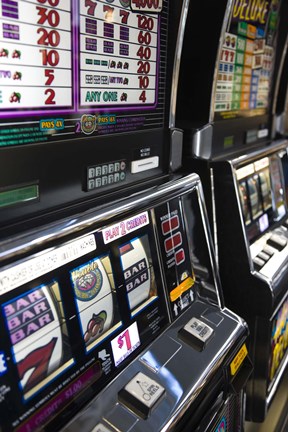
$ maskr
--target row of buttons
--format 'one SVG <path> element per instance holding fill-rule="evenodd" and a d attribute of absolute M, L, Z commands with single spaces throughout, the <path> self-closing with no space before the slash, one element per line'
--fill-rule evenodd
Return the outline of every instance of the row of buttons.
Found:
<path fill-rule="evenodd" d="M 172 232 L 174 230 L 178 228 L 179 228 L 179 217 L 176 215 L 163 222 L 162 221 L 161 227 L 163 235 L 165 235 Z"/>
<path fill-rule="evenodd" d="M 286 247 L 287 243 L 287 239 L 279 235 L 280 234 L 273 233 L 267 241 L 266 245 L 262 251 L 258 253 L 256 257 L 254 257 L 253 262 L 256 270 L 260 270 L 269 260 L 274 254 L 275 250 L 280 251 Z"/>
<path fill-rule="evenodd" d="M 89 190 L 120 182 L 125 180 L 126 176 L 126 163 L 123 159 L 122 161 L 113 162 L 95 166 L 91 166 L 87 168 L 87 180 L 86 189 Z M 135 174 L 156 168 L 159 166 L 159 156 L 155 156 L 147 158 L 143 158 L 131 162 L 131 174 Z"/>
<path fill-rule="evenodd" d="M 173 235 L 165 240 L 164 243 L 165 252 L 168 253 L 174 250 L 182 245 L 182 237 L 181 232 L 178 231 Z M 179 228 L 180 227 L 179 216 L 175 215 L 162 222 L 161 229 L 164 236 Z M 185 253 L 183 248 L 182 248 L 175 252 L 175 257 L 176 265 L 182 264 L 185 260 Z"/>
<path fill-rule="evenodd" d="M 88 190 L 91 190 L 96 188 L 101 187 L 122 181 L 124 181 L 126 177 L 126 173 L 124 172 L 120 172 L 122 173 L 115 173 L 114 175 L 112 174 L 108 176 L 104 176 L 99 178 L 93 179 L 88 180 Z"/>
<path fill-rule="evenodd" d="M 87 189 L 90 190 L 108 185 L 109 185 L 124 181 L 126 179 L 126 175 L 125 168 L 126 170 L 126 165 L 125 161 L 117 161 L 117 162 L 106 164 L 88 167 L 87 172 Z"/>
<path fill-rule="evenodd" d="M 121 171 L 125 171 L 126 165 L 125 161 L 119 161 L 117 162 L 107 164 L 99 165 L 93 167 L 89 167 L 88 170 L 88 177 L 89 179 L 106 175 Z"/>
<path fill-rule="evenodd" d="M 138 416 L 143 419 L 147 419 L 153 407 L 155 407 L 163 398 L 166 392 L 165 388 L 156 381 L 140 371 L 118 392 L 118 398 L 119 402 L 130 409 Z M 214 333 L 213 329 L 205 323 L 197 318 L 193 317 L 187 323 L 179 332 L 179 337 L 198 350 L 201 351 Z M 109 432 L 112 430 L 101 422 L 94 427 L 93 432 Z"/>

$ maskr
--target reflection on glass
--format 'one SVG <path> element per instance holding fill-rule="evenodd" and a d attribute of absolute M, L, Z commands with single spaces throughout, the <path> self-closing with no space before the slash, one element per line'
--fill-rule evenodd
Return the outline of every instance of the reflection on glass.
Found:
<path fill-rule="evenodd" d="M 283 170 L 284 184 L 285 196 L 286 202 L 286 206 L 288 203 L 288 157 L 286 152 L 281 158 L 282 166 Z"/>
<path fill-rule="evenodd" d="M 260 197 L 259 192 L 258 180 L 258 176 L 254 176 L 250 178 L 249 178 L 247 182 L 251 207 L 252 213 L 253 218 L 254 218 L 261 213 L 262 209 Z"/>
<path fill-rule="evenodd" d="M 88 351 L 98 343 L 106 336 L 108 331 L 115 328 L 115 322 L 120 325 L 117 313 L 118 307 L 115 296 L 115 288 L 110 259 L 107 255 L 101 258 L 96 258 L 76 268 L 70 272 L 73 287 L 77 305 L 82 332 L 87 351 Z"/>
<path fill-rule="evenodd" d="M 271 188 L 269 170 L 267 169 L 259 173 L 259 178 L 262 196 L 263 202 L 264 210 L 266 210 L 272 206 Z"/>
<path fill-rule="evenodd" d="M 271 171 L 271 180 L 273 191 L 273 198 L 274 210 L 276 214 L 276 217 L 282 217 L 285 212 L 285 200 L 282 176 L 281 171 L 279 158 L 277 156 L 275 157 L 271 157 L 270 163 Z"/>
<path fill-rule="evenodd" d="M 130 309 L 135 312 L 142 308 L 153 299 L 157 296 L 157 290 L 155 281 L 150 248 L 147 235 L 140 238 L 135 238 L 129 242 L 119 247 L 126 290 Z"/>
<path fill-rule="evenodd" d="M 67 342 L 68 336 L 58 282 L 54 281 L 52 283 L 45 285 L 38 286 L 37 288 L 25 292 L 19 296 L 2 305 L 2 310 L 7 326 L 12 346 L 14 362 L 16 363 L 18 371 L 20 383 L 20 387 L 23 391 L 25 400 L 37 392 L 45 385 L 73 363 L 70 350 L 70 346 Z"/>
<path fill-rule="evenodd" d="M 239 185 L 240 200 L 241 200 L 242 209 L 245 223 L 249 223 L 250 221 L 250 217 L 248 201 L 247 189 L 246 184 L 245 182 L 241 182 Z"/>

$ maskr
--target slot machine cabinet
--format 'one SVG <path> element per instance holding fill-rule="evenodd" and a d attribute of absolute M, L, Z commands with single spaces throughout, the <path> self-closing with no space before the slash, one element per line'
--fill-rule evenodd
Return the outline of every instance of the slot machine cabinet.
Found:
<path fill-rule="evenodd" d="M 254 370 L 246 389 L 247 396 L 246 415 L 248 420 L 260 422 L 264 420 L 282 378 L 287 372 L 288 355 L 287 348 L 287 250 L 287 141 L 278 141 L 268 147 L 241 157 L 214 163 L 213 167 L 216 214 L 221 223 L 217 223 L 218 260 L 222 283 L 225 288 L 232 284 L 234 290 L 224 289 L 224 297 L 227 305 L 238 312 L 247 322 L 251 332 L 250 349 Z M 229 206 L 224 204 L 229 202 Z"/>
<path fill-rule="evenodd" d="M 250 148 L 267 146 L 272 140 L 271 119 L 272 101 L 275 89 L 276 74 L 278 70 L 287 33 L 287 11 L 283 1 L 271 1 L 260 3 L 231 0 L 210 4 L 207 11 L 207 4 L 190 1 L 186 24 L 181 62 L 176 114 L 177 124 L 181 126 L 185 132 L 185 158 L 192 157 L 208 160 L 246 151 Z M 203 26 L 200 17 L 205 21 L 205 27 L 213 37 L 202 38 Z"/>
<path fill-rule="evenodd" d="M 181 164 L 181 132 L 169 127 L 169 110 L 171 87 L 175 84 L 174 55 L 182 4 L 163 0 L 148 2 L 120 0 L 110 1 L 102 0 L 82 2 L 75 0 L 53 0 L 30 2 L 24 0 L 1 8 L 0 62 L 1 66 L 0 133 L 0 221 L 3 237 L 11 227 L 11 234 L 28 227 L 58 219 L 90 207 L 97 202 L 111 200 L 114 192 L 119 197 L 129 190 L 132 194 L 137 188 L 163 182 Z"/>
<path fill-rule="evenodd" d="M 251 332 L 250 347 L 253 352 L 254 370 L 247 388 L 247 421 L 263 422 L 277 388 L 279 380 L 285 369 L 286 360 L 281 357 L 277 371 L 278 378 L 268 379 L 271 348 L 272 320 L 286 298 L 287 289 L 284 282 L 287 272 L 284 265 L 277 262 L 274 266 L 282 273 L 272 273 L 268 283 L 252 261 L 250 247 L 250 230 L 255 229 L 255 220 L 261 227 L 255 235 L 268 241 L 268 234 L 263 234 L 277 227 L 278 219 L 271 216 L 266 207 L 271 209 L 269 181 L 272 170 L 267 176 L 267 169 L 238 182 L 234 166 L 254 157 L 254 152 L 259 151 L 258 158 L 263 159 L 261 151 L 287 144 L 273 143 L 273 127 L 272 102 L 275 91 L 276 73 L 280 65 L 287 31 L 287 9 L 283 2 L 273 1 L 259 3 L 234 0 L 208 4 L 190 1 L 181 59 L 176 118 L 176 125 L 184 130 L 183 165 L 185 172 L 197 172 L 202 180 L 222 283 L 225 303 L 248 322 Z M 203 31 L 203 21 L 211 37 L 200 38 Z M 275 164 L 269 158 L 269 166 Z M 279 219 L 285 215 L 279 214 Z"/>
<path fill-rule="evenodd" d="M 4 432 L 45 431 L 143 431 L 212 431 L 224 429 L 232 432 L 243 430 L 243 388 L 251 371 L 251 365 L 246 346 L 248 328 L 246 323 L 223 305 L 221 287 L 218 276 L 201 184 L 198 175 L 192 174 L 148 189 L 131 197 L 111 202 L 67 218 L 1 241 L 0 296 L 0 323 L 2 329 L 0 347 L 0 430 Z"/>

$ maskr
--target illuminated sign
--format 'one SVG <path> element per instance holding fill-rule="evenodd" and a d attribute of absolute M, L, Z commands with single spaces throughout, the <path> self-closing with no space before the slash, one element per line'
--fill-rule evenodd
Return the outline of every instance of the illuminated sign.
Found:
<path fill-rule="evenodd" d="M 149 224 L 149 217 L 148 212 L 144 212 L 137 215 L 132 218 L 127 219 L 116 224 L 110 226 L 102 231 L 103 235 L 103 239 L 105 244 L 109 243 L 128 234 L 141 228 L 144 226 Z"/>
<path fill-rule="evenodd" d="M 96 244 L 94 235 L 89 235 L 66 244 L 55 249 L 44 253 L 17 264 L 16 262 L 12 267 L 0 272 L 0 294 L 6 293 L 32 280 L 60 267 L 65 264 L 70 262 L 96 249 Z"/>
<path fill-rule="evenodd" d="M 135 322 L 114 339 L 111 342 L 112 351 L 113 353 L 115 366 L 117 366 L 135 350 L 140 344 L 140 340 L 138 330 L 137 323 Z"/>

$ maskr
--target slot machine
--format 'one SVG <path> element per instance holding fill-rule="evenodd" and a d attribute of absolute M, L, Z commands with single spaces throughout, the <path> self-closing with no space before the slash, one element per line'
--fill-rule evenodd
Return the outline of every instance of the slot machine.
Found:
<path fill-rule="evenodd" d="M 285 339 L 287 288 L 285 282 L 288 276 L 286 258 L 287 254 L 286 241 L 287 198 L 285 194 L 286 158 L 287 142 L 282 139 L 274 142 L 272 102 L 275 93 L 277 72 L 283 59 L 283 49 L 287 35 L 287 5 L 279 1 L 256 2 L 252 1 L 230 0 L 212 4 L 190 1 L 181 59 L 176 116 L 176 125 L 184 130 L 183 168 L 185 172 L 197 172 L 202 180 L 216 252 L 216 256 L 226 304 L 246 319 L 251 332 L 249 342 L 254 369 L 246 388 L 246 417 L 248 421 L 263 422 L 285 372 L 287 363 L 286 342 L 279 348 L 279 338 Z M 210 37 L 201 37 L 205 29 L 209 29 Z M 278 324 L 278 315 L 283 325 Z"/>
<path fill-rule="evenodd" d="M 287 83 L 287 73 L 288 63 L 287 50 L 288 40 L 287 35 L 282 47 L 282 55 L 278 70 L 277 77 L 275 92 L 273 102 L 273 131 L 276 140 L 282 137 L 287 137 L 287 114 L 288 108 Z M 287 9 L 287 5 L 285 4 L 285 5 Z"/>
<path fill-rule="evenodd" d="M 237 311 L 243 313 L 251 331 L 251 342 L 250 349 L 254 348 L 253 363 L 254 367 L 253 376 L 247 386 L 247 417 L 257 421 L 263 421 L 283 376 L 287 373 L 288 354 L 287 333 L 287 301 L 288 297 L 287 284 L 287 260 L 288 254 L 287 239 L 287 142 L 277 141 L 266 148 L 242 156 L 217 163 L 213 168 L 215 175 L 215 198 L 218 202 L 216 212 L 222 223 L 217 224 L 218 258 L 223 285 L 228 286 L 228 282 L 234 286 L 233 290 L 225 290 L 225 301 L 231 305 L 237 303 Z"/>
<path fill-rule="evenodd" d="M 133 196 L 122 198 L 75 215 L 27 231 L 1 242 L 0 295 L 0 323 L 1 327 L 0 360 L 0 432 L 65 431 L 111 432 L 116 431 L 218 431 L 225 430 L 233 432 L 243 430 L 244 410 L 244 387 L 252 368 L 246 345 L 248 326 L 240 317 L 225 307 L 215 261 L 201 182 L 195 173 L 147 189 Z"/>
<path fill-rule="evenodd" d="M 196 175 L 171 177 L 180 166 L 182 158 L 182 133 L 174 125 L 175 88 L 178 77 L 181 37 L 178 27 L 187 11 L 187 2 L 106 0 L 88 1 L 39 0 L 33 1 L 2 1 L 1 15 L 0 60 L 1 64 L 0 191 L 0 432 L 23 432 L 73 430 L 101 431 L 118 430 L 187 430 L 192 428 L 203 431 L 225 428 L 230 431 L 241 430 L 243 422 L 243 387 L 252 369 L 246 346 L 248 328 L 244 320 L 224 306 L 214 258 L 200 181 Z"/>
<path fill-rule="evenodd" d="M 181 57 L 180 80 L 178 90 L 177 123 L 183 126 L 186 133 L 186 156 L 191 156 L 206 160 L 215 159 L 239 152 L 245 153 L 250 149 L 269 145 L 272 139 L 271 126 L 271 109 L 272 97 L 275 90 L 275 74 L 281 62 L 282 50 L 287 33 L 286 24 L 287 11 L 284 2 L 274 0 L 263 3 L 250 1 L 248 3 L 241 0 L 220 1 L 217 7 L 209 4 L 209 14 L 203 5 L 190 1 L 184 40 L 184 47 Z M 206 26 L 214 38 L 200 38 L 199 33 L 199 17 L 205 18 Z M 190 49 L 193 42 L 193 57 Z M 190 61 L 190 67 L 185 67 Z"/>

